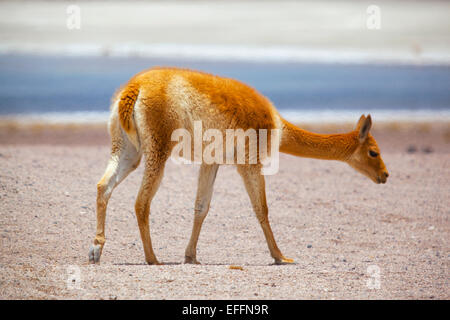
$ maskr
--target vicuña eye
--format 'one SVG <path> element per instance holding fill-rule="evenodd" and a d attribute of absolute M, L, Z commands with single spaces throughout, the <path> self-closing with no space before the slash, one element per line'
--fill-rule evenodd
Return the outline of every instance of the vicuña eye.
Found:
<path fill-rule="evenodd" d="M 373 157 L 377 157 L 378 155 L 378 153 L 374 151 L 370 150 L 369 153 L 370 156 Z"/>

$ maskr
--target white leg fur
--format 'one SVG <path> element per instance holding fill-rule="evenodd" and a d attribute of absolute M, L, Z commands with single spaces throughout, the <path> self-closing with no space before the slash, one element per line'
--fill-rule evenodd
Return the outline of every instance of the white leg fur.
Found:
<path fill-rule="evenodd" d="M 104 231 L 105 227 L 106 211 L 108 201 L 115 187 L 131 172 L 139 165 L 141 154 L 135 148 L 120 128 L 117 122 L 117 117 L 112 116 L 110 122 L 110 130 L 112 137 L 113 151 L 104 174 L 97 186 L 97 228 L 94 242 L 89 251 L 89 259 L 90 263 L 99 263 L 101 254 L 105 241 L 105 236 Z"/>

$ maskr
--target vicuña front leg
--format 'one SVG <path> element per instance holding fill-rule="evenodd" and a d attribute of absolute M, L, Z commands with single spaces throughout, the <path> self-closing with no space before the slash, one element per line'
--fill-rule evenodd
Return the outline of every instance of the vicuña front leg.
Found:
<path fill-rule="evenodd" d="M 199 171 L 198 186 L 195 205 L 194 220 L 191 237 L 185 252 L 185 263 L 190 263 L 199 264 L 196 258 L 196 249 L 199 236 L 203 222 L 209 210 L 209 208 L 213 190 L 213 186 L 219 165 L 215 164 L 212 165 L 202 164 Z"/>
<path fill-rule="evenodd" d="M 268 209 L 266 201 L 265 186 L 265 181 L 264 177 L 261 173 L 261 165 L 240 165 L 237 167 L 239 173 L 243 179 L 244 183 L 252 204 L 255 213 L 264 233 L 271 256 L 275 259 L 275 264 L 287 264 L 295 262 L 291 259 L 285 258 L 278 247 L 274 238 L 268 219 Z"/>

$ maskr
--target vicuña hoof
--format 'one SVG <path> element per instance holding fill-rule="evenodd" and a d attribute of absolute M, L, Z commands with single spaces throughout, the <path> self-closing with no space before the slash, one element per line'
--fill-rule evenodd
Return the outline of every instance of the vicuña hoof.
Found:
<path fill-rule="evenodd" d="M 149 265 L 162 265 L 164 264 L 158 261 L 159 260 L 156 260 L 152 261 L 147 261 L 145 262 Z"/>
<path fill-rule="evenodd" d="M 92 244 L 89 250 L 89 263 L 94 264 L 99 263 L 100 261 L 101 252 L 102 250 L 101 245 L 97 244 L 97 245 Z"/>
<path fill-rule="evenodd" d="M 275 259 L 275 263 L 276 265 L 280 265 L 295 264 L 294 260 L 292 259 L 286 258 L 282 258 L 280 259 Z"/>
<path fill-rule="evenodd" d="M 201 264 L 196 258 L 185 256 L 185 264 Z"/>

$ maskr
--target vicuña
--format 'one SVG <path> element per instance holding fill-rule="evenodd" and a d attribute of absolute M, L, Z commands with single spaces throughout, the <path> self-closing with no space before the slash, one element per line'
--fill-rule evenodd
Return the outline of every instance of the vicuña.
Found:
<path fill-rule="evenodd" d="M 105 243 L 105 221 L 107 204 L 114 188 L 131 172 L 137 168 L 144 154 L 144 176 L 135 204 L 135 210 L 145 255 L 145 259 L 148 264 L 159 264 L 152 247 L 149 226 L 150 204 L 162 180 L 165 163 L 177 142 L 171 140 L 172 131 L 182 128 L 188 130 L 193 136 L 194 121 L 201 121 L 203 130 L 214 129 L 224 133 L 228 129 L 279 130 L 278 141 L 280 152 L 302 157 L 343 161 L 377 183 L 386 183 L 388 173 L 375 140 L 369 132 L 372 124 L 371 117 L 362 115 L 359 120 L 354 131 L 343 134 L 315 134 L 299 128 L 283 119 L 269 100 L 252 88 L 238 81 L 201 72 L 175 68 L 153 68 L 136 75 L 124 86 L 117 91 L 112 100 L 109 130 L 111 137 L 111 154 L 105 173 L 97 185 L 97 224 L 96 235 L 89 252 L 90 263 L 98 263 Z M 269 223 L 266 199 L 264 177 L 261 173 L 263 159 L 258 157 L 257 162 L 235 163 L 238 172 L 243 180 L 255 213 L 264 233 L 270 253 L 276 264 L 293 264 L 293 260 L 285 257 L 278 247 Z M 201 227 L 209 209 L 214 183 L 219 165 L 218 163 L 207 164 L 203 162 L 200 166 L 192 232 L 185 254 L 185 263 L 198 263 L 196 256 L 196 249 Z M 267 141 L 267 151 L 273 142 L 268 136 Z"/>

